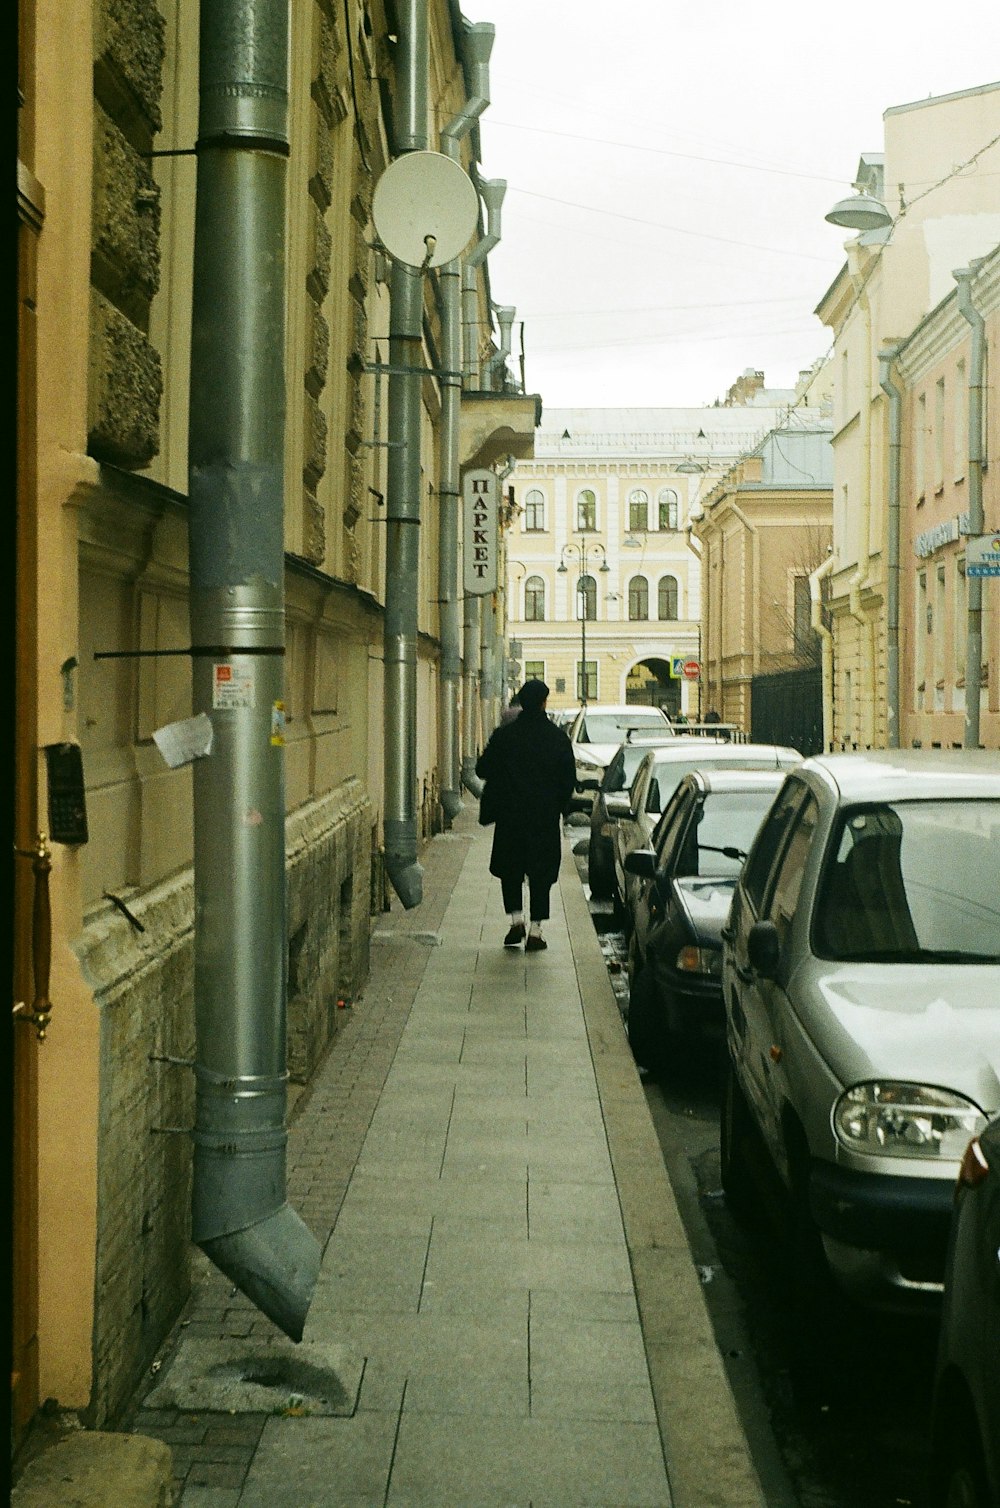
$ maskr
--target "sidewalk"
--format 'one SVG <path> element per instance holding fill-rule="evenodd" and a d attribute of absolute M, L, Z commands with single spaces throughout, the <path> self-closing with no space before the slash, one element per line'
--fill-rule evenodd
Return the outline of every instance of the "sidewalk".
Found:
<path fill-rule="evenodd" d="M 425 854 L 424 905 L 375 921 L 370 978 L 291 1127 L 288 1198 L 325 1245 L 321 1274 L 300 1348 L 293 1346 L 201 1258 L 195 1292 L 132 1428 L 171 1445 L 182 1508 L 640 1508 L 758 1508 L 762 1501 L 568 841 L 544 953 L 505 950 L 499 883 L 488 875 L 489 835 L 466 809 L 451 832 L 433 840 Z"/>

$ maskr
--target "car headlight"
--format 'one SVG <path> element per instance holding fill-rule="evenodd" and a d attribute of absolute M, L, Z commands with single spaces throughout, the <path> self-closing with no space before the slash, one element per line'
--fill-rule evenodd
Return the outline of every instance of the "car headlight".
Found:
<path fill-rule="evenodd" d="M 715 976 L 721 976 L 722 968 L 722 957 L 721 950 L 697 947 L 692 945 L 687 945 L 681 949 L 677 956 L 676 967 L 681 972 Z"/>
<path fill-rule="evenodd" d="M 875 1081 L 852 1086 L 841 1095 L 834 1108 L 833 1124 L 836 1135 L 843 1145 L 853 1151 L 883 1156 L 939 1158 L 959 1162 L 970 1139 L 986 1125 L 986 1118 L 975 1104 L 955 1092 L 930 1086 L 905 1082 Z"/>

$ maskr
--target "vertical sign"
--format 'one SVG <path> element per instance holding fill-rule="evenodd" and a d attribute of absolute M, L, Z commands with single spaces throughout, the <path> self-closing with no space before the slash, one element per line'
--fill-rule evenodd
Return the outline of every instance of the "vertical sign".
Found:
<path fill-rule="evenodd" d="M 490 470 L 472 470 L 465 472 L 463 479 L 463 531 L 464 589 L 467 594 L 476 595 L 490 594 L 497 589 L 498 519 L 499 482 L 496 473 Z"/>

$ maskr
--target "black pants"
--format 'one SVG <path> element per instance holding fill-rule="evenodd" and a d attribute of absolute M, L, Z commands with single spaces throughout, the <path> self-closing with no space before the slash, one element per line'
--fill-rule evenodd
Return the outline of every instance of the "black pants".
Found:
<path fill-rule="evenodd" d="M 535 876 L 528 875 L 530 907 L 530 921 L 540 922 L 548 919 L 550 915 L 549 900 L 551 881 L 543 881 Z M 501 877 L 502 894 L 504 907 L 508 913 L 520 912 L 523 907 L 523 884 L 525 876 L 523 871 L 517 875 L 509 874 Z"/>

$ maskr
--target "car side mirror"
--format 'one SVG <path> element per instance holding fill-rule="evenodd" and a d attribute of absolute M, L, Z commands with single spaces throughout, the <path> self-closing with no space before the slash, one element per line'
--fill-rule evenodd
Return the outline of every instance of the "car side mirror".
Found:
<path fill-rule="evenodd" d="M 747 941 L 747 951 L 750 964 L 761 977 L 773 980 L 776 976 L 780 960 L 780 940 L 774 923 L 770 921 L 758 921 L 751 927 Z"/>
<path fill-rule="evenodd" d="M 619 819 L 629 817 L 631 809 L 628 793 L 623 792 L 605 794 L 605 805 L 608 817 L 612 819 Z"/>
<path fill-rule="evenodd" d="M 656 870 L 656 856 L 653 849 L 635 849 L 624 858 L 624 869 L 629 873 L 642 878 L 654 878 Z"/>

